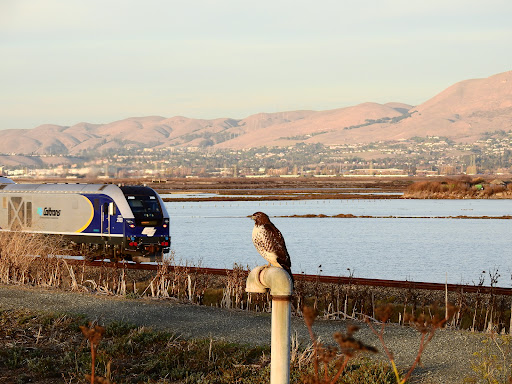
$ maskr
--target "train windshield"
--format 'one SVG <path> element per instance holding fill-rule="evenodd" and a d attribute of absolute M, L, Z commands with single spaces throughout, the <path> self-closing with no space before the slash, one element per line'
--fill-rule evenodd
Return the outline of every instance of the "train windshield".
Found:
<path fill-rule="evenodd" d="M 157 223 L 152 221 L 161 221 L 162 217 L 162 213 L 160 205 L 158 201 L 155 196 L 133 195 L 127 196 L 127 200 L 131 208 L 136 220 L 142 222 L 139 224 L 157 225 Z"/>
<path fill-rule="evenodd" d="M 128 203 L 134 215 L 137 225 L 148 226 L 154 226 L 161 225 L 163 218 L 163 212 L 155 192 L 148 188 L 134 187 L 126 187 L 126 191 L 122 188 Z"/>

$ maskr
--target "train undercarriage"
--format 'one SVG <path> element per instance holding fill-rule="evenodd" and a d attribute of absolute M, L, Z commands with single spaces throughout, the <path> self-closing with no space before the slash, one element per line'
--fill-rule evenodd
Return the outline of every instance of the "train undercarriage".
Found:
<path fill-rule="evenodd" d="M 128 241 L 131 239 L 120 239 L 117 241 L 95 240 L 97 241 L 80 242 L 76 239 L 70 240 L 63 239 L 67 247 L 72 255 L 82 257 L 88 261 L 108 259 L 115 262 L 123 260 L 137 262 L 135 263 L 146 262 L 162 262 L 164 254 L 168 252 L 169 248 L 158 243 L 149 243 Z"/>

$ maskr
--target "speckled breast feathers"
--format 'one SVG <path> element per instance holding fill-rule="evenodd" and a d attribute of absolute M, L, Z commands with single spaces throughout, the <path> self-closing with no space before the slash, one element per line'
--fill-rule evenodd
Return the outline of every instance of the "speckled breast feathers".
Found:
<path fill-rule="evenodd" d="M 280 231 L 270 221 L 267 215 L 261 212 L 257 212 L 252 217 L 255 222 L 255 225 L 252 232 L 252 239 L 255 247 L 262 257 L 274 266 L 283 268 L 289 272 L 290 272 L 291 263 L 284 239 Z"/>

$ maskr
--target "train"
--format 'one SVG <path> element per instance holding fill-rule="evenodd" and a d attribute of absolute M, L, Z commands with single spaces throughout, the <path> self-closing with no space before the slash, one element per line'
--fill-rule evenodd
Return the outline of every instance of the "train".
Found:
<path fill-rule="evenodd" d="M 71 254 L 84 256 L 87 260 L 108 259 L 115 261 L 124 260 L 138 262 L 159 262 L 170 249 L 171 243 L 169 216 L 162 200 L 156 191 L 149 187 L 128 185 L 69 183 L 18 184 L 5 177 L 0 177 L 0 232 L 27 232 L 62 239 L 67 251 Z"/>

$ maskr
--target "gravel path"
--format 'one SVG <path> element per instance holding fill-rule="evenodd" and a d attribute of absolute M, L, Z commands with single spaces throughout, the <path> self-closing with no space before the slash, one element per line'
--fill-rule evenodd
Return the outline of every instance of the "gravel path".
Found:
<path fill-rule="evenodd" d="M 133 299 L 51 290 L 46 290 L 24 287 L 0 285 L 0 309 L 15 308 L 26 308 L 31 310 L 79 314 L 85 314 L 91 319 L 98 319 L 102 325 L 115 320 L 122 320 L 135 324 L 173 332 L 187 338 L 213 337 L 218 340 L 222 340 L 245 344 L 270 344 L 270 315 L 192 305 L 179 304 L 170 300 Z M 416 370 L 414 376 L 417 383 L 462 383 L 464 378 L 471 375 L 471 364 L 473 353 L 482 349 L 482 341 L 486 336 L 463 331 L 439 330 L 426 349 L 422 357 L 423 367 Z M 414 361 L 419 341 L 419 333 L 411 328 L 391 325 L 386 328 L 385 339 L 389 348 L 394 352 L 397 365 L 405 370 Z M 332 334 L 337 331 L 345 331 L 346 321 L 317 321 L 314 326 L 315 333 L 324 341 L 332 340 Z M 363 323 L 360 331 L 356 333 L 356 338 L 383 351 L 378 340 Z M 292 333 L 297 332 L 300 341 L 305 345 L 310 342 L 306 327 L 301 319 L 292 317 Z M 384 352 L 379 352 L 380 357 L 385 358 Z"/>

